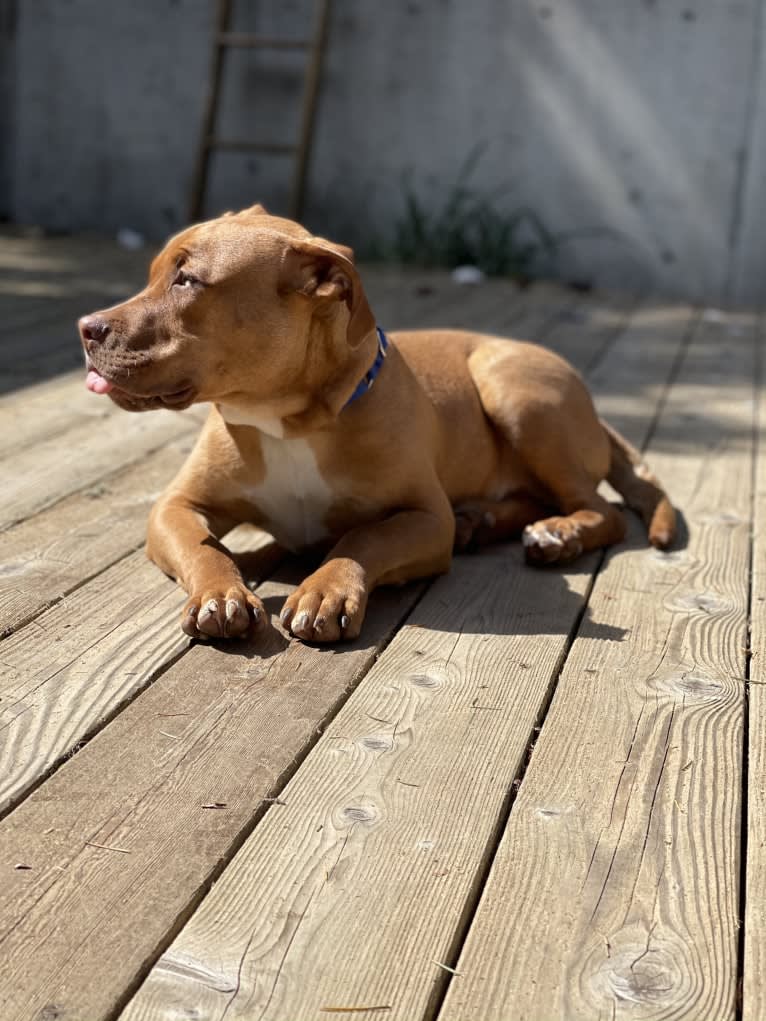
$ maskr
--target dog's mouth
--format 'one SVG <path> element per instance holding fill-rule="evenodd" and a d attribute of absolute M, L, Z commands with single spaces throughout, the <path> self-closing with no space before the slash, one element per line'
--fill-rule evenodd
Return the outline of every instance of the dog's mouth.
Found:
<path fill-rule="evenodd" d="M 183 410 L 191 404 L 195 396 L 195 388 L 189 384 L 175 390 L 163 390 L 151 393 L 136 393 L 116 383 L 100 372 L 88 360 L 86 364 L 86 388 L 97 395 L 108 395 L 120 406 L 129 410 L 150 410 L 158 408 L 168 408 L 174 410 Z"/>

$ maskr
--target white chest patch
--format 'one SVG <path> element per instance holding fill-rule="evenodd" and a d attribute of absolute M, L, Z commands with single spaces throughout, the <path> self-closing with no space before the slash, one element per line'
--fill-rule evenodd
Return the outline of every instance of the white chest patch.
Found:
<path fill-rule="evenodd" d="M 271 437 L 280 438 L 284 436 L 284 429 L 281 418 L 276 417 L 268 408 L 249 410 L 244 410 L 231 405 L 219 404 L 218 408 L 225 421 L 232 425 L 244 425 L 257 428 L 260 432 Z"/>
<path fill-rule="evenodd" d="M 314 452 L 307 441 L 301 438 L 281 439 L 262 432 L 260 438 L 265 470 L 265 476 L 261 483 L 247 488 L 247 496 L 265 517 L 271 532 L 282 544 L 296 550 L 313 544 L 328 536 L 324 518 L 333 501 L 333 492 L 320 474 Z"/>

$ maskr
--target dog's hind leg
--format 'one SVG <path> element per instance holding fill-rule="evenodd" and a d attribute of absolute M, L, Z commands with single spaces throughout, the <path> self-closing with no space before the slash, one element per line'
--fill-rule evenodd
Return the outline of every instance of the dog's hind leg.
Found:
<path fill-rule="evenodd" d="M 519 537 L 527 525 L 553 509 L 530 496 L 521 494 L 498 501 L 488 500 L 473 500 L 455 507 L 455 552 L 463 552 L 473 550 L 481 546 L 514 538 Z"/>
<path fill-rule="evenodd" d="M 594 492 L 583 491 L 579 497 L 572 493 L 567 501 L 562 501 L 562 509 L 573 508 L 568 513 L 539 520 L 528 525 L 523 532 L 522 538 L 527 562 L 534 564 L 544 564 L 570 561 L 586 551 L 620 542 L 625 537 L 626 527 L 625 521 L 620 511 Z"/>
<path fill-rule="evenodd" d="M 610 444 L 581 378 L 570 365 L 551 352 L 531 345 L 489 341 L 471 354 L 469 366 L 487 415 L 512 448 L 513 456 L 522 462 L 549 508 L 558 510 L 558 515 L 528 518 L 522 536 L 527 561 L 537 564 L 569 561 L 589 550 L 621 541 L 627 528 L 621 512 L 597 494 L 597 486 L 610 469 Z"/>

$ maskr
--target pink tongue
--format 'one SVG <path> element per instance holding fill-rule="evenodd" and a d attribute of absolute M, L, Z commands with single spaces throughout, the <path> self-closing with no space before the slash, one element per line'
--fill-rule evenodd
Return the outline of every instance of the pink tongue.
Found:
<path fill-rule="evenodd" d="M 94 370 L 90 370 L 87 374 L 86 381 L 86 386 L 88 390 L 97 394 L 107 394 L 113 389 L 114 384 L 107 380 Z"/>

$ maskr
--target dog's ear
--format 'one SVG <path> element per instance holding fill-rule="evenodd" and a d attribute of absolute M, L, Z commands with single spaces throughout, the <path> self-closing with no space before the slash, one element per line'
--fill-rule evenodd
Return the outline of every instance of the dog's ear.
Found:
<path fill-rule="evenodd" d="M 287 247 L 284 255 L 280 280 L 280 291 L 284 293 L 297 292 L 327 306 L 332 302 L 345 301 L 349 310 L 349 319 L 347 329 L 347 340 L 350 347 L 357 347 L 369 333 L 375 329 L 376 321 L 370 308 L 358 273 L 353 263 L 353 251 L 349 248 L 316 238 L 307 241 L 295 240 Z"/>
<path fill-rule="evenodd" d="M 249 215 L 268 215 L 267 211 L 263 205 L 259 203 L 257 203 L 252 206 L 248 208 L 241 211 L 242 214 Z"/>

